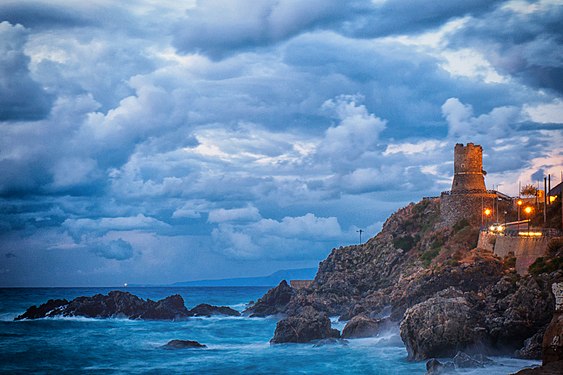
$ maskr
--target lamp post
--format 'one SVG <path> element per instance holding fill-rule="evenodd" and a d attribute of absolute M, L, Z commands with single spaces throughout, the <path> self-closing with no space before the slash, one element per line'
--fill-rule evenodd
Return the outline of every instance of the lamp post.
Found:
<path fill-rule="evenodd" d="M 489 220 L 489 216 L 490 216 L 492 212 L 491 209 L 487 208 L 485 208 L 483 212 L 486 218 L 487 218 L 486 220 L 486 224 L 488 227 Z"/>
<path fill-rule="evenodd" d="M 520 221 L 520 210 L 523 203 L 524 202 L 520 199 L 518 199 L 517 202 L 516 201 L 518 207 L 517 208 L 518 217 L 518 221 Z"/>
<path fill-rule="evenodd" d="M 530 206 L 526 206 L 528 207 L 525 207 L 524 211 L 526 214 L 528 218 L 528 233 L 529 235 L 530 227 L 530 216 L 533 211 L 533 208 Z"/>
<path fill-rule="evenodd" d="M 365 232 L 361 229 L 360 229 L 355 232 L 359 233 L 360 240 L 360 244 L 362 244 L 362 233 Z"/>

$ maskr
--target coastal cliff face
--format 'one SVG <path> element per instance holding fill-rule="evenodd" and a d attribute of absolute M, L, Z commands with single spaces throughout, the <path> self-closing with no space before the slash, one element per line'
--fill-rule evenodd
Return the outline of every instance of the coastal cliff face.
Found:
<path fill-rule="evenodd" d="M 309 288 L 294 291 L 289 301 L 276 305 L 275 312 L 294 317 L 310 314 L 310 309 L 345 320 L 359 316 L 373 318 L 387 317 L 401 326 L 401 336 L 407 347 L 410 359 L 420 360 L 436 356 L 451 356 L 458 350 L 495 352 L 512 354 L 517 349 L 520 356 L 537 358 L 541 352 L 541 338 L 554 312 L 554 301 L 550 291 L 552 283 L 563 280 L 563 270 L 522 277 L 515 273 L 513 261 L 496 257 L 491 252 L 476 248 L 479 229 L 462 219 L 449 228 L 440 220 L 440 199 L 428 199 L 401 209 L 389 218 L 378 235 L 364 244 L 335 249 L 320 265 L 314 281 Z M 247 312 L 267 311 L 262 301 L 249 308 Z"/>

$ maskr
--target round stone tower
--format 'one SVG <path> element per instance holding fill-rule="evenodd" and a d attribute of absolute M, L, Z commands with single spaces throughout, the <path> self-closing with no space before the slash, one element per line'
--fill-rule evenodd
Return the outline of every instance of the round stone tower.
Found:
<path fill-rule="evenodd" d="M 466 191 L 486 191 L 484 178 L 485 172 L 482 165 L 482 147 L 479 145 L 475 145 L 472 143 L 468 143 L 467 146 L 460 144 L 455 144 L 454 155 L 454 175 L 451 192 L 454 193 Z"/>
<path fill-rule="evenodd" d="M 484 177 L 486 173 L 483 169 L 482 156 L 483 151 L 481 146 L 469 143 L 465 146 L 462 144 L 456 144 L 454 150 L 454 175 L 451 191 L 443 192 L 440 197 L 441 211 L 441 216 L 444 223 L 450 226 L 454 225 L 461 220 L 466 220 L 475 225 L 480 225 L 483 221 L 483 208 L 495 208 L 496 193 L 487 192 Z"/>

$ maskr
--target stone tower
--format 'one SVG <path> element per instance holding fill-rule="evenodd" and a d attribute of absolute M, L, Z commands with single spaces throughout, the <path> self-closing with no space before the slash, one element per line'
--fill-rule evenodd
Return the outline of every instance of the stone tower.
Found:
<path fill-rule="evenodd" d="M 469 143 L 465 146 L 462 144 L 456 144 L 454 150 L 454 175 L 451 191 L 442 192 L 440 199 L 441 214 L 442 220 L 447 226 L 452 226 L 461 220 L 466 220 L 474 225 L 480 225 L 482 221 L 482 213 L 484 208 L 493 208 L 497 195 L 486 190 L 484 177 L 486 173 L 483 169 L 482 158 L 483 151 L 481 146 Z"/>
<path fill-rule="evenodd" d="M 482 147 L 479 145 L 475 145 L 472 143 L 468 143 L 467 146 L 460 144 L 455 144 L 454 155 L 454 176 L 452 186 L 452 193 L 467 191 L 484 192 L 486 189 L 484 179 L 485 172 L 482 165 Z"/>

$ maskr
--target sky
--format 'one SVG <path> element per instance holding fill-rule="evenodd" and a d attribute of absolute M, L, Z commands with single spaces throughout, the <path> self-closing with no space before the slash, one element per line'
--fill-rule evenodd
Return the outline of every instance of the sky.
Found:
<path fill-rule="evenodd" d="M 0 2 L 0 286 L 113 286 L 125 283 L 160 284 L 203 279 L 260 276 L 282 269 L 314 267 L 336 247 L 359 243 L 358 230 L 363 229 L 363 240 L 375 235 L 392 212 L 425 196 L 436 196 L 451 187 L 454 144 L 472 142 L 483 146 L 487 186 L 516 196 L 519 184 L 535 183 L 550 172 L 553 184 L 560 182 L 563 156 L 563 0 L 461 0 L 442 2 L 427 0 L 235 0 L 138 0 L 128 1 L 20 0 Z"/>

